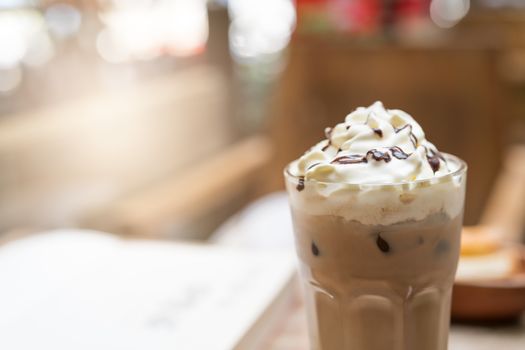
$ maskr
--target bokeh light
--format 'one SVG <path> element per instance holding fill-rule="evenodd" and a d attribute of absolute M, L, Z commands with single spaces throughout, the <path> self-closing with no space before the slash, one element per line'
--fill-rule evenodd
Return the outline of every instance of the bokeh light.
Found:
<path fill-rule="evenodd" d="M 25 16 L 23 13 L 12 11 L 14 12 L 8 11 L 9 12 L 0 13 L 0 47 L 2 48 L 0 51 L 0 67 L 7 68 L 15 66 L 23 57 L 27 49 L 25 39 L 26 25 Z"/>
<path fill-rule="evenodd" d="M 45 63 L 53 56 L 53 44 L 50 39 L 47 32 L 46 24 L 40 12 L 33 10 L 13 10 L 9 11 L 0 12 L 0 68 L 11 68 L 23 62 L 29 65 L 37 66 Z"/>
<path fill-rule="evenodd" d="M 106 28 L 101 31 L 97 36 L 96 41 L 96 45 L 97 51 L 102 58 L 106 61 L 110 63 L 120 63 L 125 62 L 128 58 L 127 52 L 121 48 L 121 46 L 115 43 L 108 29 Z"/>
<path fill-rule="evenodd" d="M 60 3 L 49 6 L 45 12 L 45 18 L 50 31 L 58 38 L 66 38 L 74 36 L 80 28 L 82 17 L 78 9 L 69 4 L 61 4 Z"/>
<path fill-rule="evenodd" d="M 153 3 L 146 1 L 132 2 L 119 0 L 112 9 L 100 14 L 101 21 L 105 24 L 105 29 L 102 30 L 97 39 L 97 49 L 102 58 L 112 63 L 134 60 L 149 60 L 164 54 L 179 56 L 189 56 L 203 52 L 208 36 L 208 20 L 205 0 L 166 0 Z"/>
<path fill-rule="evenodd" d="M 466 16 L 470 8 L 470 0 L 433 0 L 430 7 L 430 16 L 434 23 L 440 27 L 445 28 L 450 28 L 457 24 L 462 18 Z"/>
<path fill-rule="evenodd" d="M 47 32 L 41 31 L 32 36 L 28 42 L 28 46 L 22 61 L 26 65 L 32 67 L 42 67 L 52 59 L 55 53 L 55 46 L 53 42 L 49 36 Z"/>
<path fill-rule="evenodd" d="M 270 55 L 277 53 L 285 48 L 289 43 L 296 21 L 296 16 L 294 7 L 292 2 L 288 0 L 270 0 L 263 2 L 255 0 L 232 0 L 228 2 L 230 18 L 232 19 L 229 32 L 230 38 L 230 47 L 233 57 L 237 60 L 242 61 L 252 59 L 259 56 Z"/>
<path fill-rule="evenodd" d="M 18 66 L 12 66 L 14 67 L 0 69 L 0 94 L 9 94 L 15 91 L 20 84 L 22 80 L 22 69 Z"/>

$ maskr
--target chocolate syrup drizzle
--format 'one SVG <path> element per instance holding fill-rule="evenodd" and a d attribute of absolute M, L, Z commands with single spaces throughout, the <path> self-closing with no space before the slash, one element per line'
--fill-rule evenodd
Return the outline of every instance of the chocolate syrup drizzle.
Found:
<path fill-rule="evenodd" d="M 390 149 L 392 156 L 396 157 L 398 159 L 402 160 L 407 159 L 410 155 L 404 152 L 400 147 L 396 146 L 392 147 Z"/>
<path fill-rule="evenodd" d="M 373 130 L 372 128 L 373 132 L 381 138 L 383 137 L 383 133 L 381 129 L 377 128 L 373 128 Z"/>
<path fill-rule="evenodd" d="M 331 145 L 332 144 L 331 139 L 332 134 L 333 130 L 334 129 L 330 127 L 326 127 L 324 133 L 325 131 L 325 136 L 328 141 L 327 145 L 326 145 L 321 149 L 323 152 L 327 150 Z"/>
<path fill-rule="evenodd" d="M 331 161 L 331 164 L 351 164 L 366 163 L 368 162 L 366 158 L 366 156 L 358 155 L 349 155 L 347 156 L 342 156 L 338 157 Z"/>
<path fill-rule="evenodd" d="M 377 161 L 384 161 L 387 163 L 391 161 L 391 157 L 389 153 L 380 151 L 376 149 L 372 149 L 363 156 L 358 154 L 342 156 L 338 157 L 331 161 L 331 164 L 350 164 L 367 163 L 369 156 Z M 407 158 L 411 155 L 406 153 L 398 146 L 388 148 L 393 157 L 398 159 L 403 160 Z M 316 163 L 308 168 L 309 169 L 314 166 L 320 163 Z"/>
<path fill-rule="evenodd" d="M 320 254 L 319 248 L 317 247 L 316 243 L 312 241 L 311 246 L 311 250 L 313 255 L 315 256 L 319 256 Z"/>
<path fill-rule="evenodd" d="M 440 159 L 444 159 L 444 158 L 440 153 L 430 149 L 430 152 L 427 151 L 429 150 L 425 147 L 427 154 L 426 153 L 427 160 L 433 171 L 435 174 L 440 168 Z"/>
<path fill-rule="evenodd" d="M 300 176 L 302 177 L 299 177 L 299 179 L 298 183 L 296 187 L 297 191 L 299 191 L 299 192 L 303 190 L 304 190 L 305 186 L 304 181 L 304 176 Z"/>
<path fill-rule="evenodd" d="M 359 155 L 357 154 L 341 156 L 336 158 L 331 161 L 331 164 L 340 164 L 344 165 L 351 164 L 368 163 L 368 157 L 369 157 L 377 161 L 385 161 L 386 164 L 391 161 L 391 155 L 400 160 L 406 159 L 412 154 L 408 154 L 397 146 L 393 146 L 388 149 L 388 151 L 384 152 L 374 149 L 370 150 L 364 155 Z M 440 159 L 445 163 L 445 159 L 441 153 L 425 147 L 425 149 L 427 160 L 433 171 L 435 174 L 440 168 Z M 394 128 L 395 134 L 407 128 L 410 130 L 409 135 L 411 141 L 414 147 L 417 147 L 418 141 L 417 137 L 412 133 L 412 124 L 406 124 L 399 128 Z M 325 130 L 325 135 L 328 142 L 321 150 L 324 152 L 332 145 L 331 137 L 334 129 L 328 126 Z M 377 242 L 383 252 L 387 252 L 389 248 L 387 242 L 379 236 Z M 304 180 L 304 176 L 301 176 L 296 187 L 298 191 L 302 191 L 305 187 Z M 373 132 L 382 138 L 383 134 L 382 130 L 378 128 L 372 128 Z M 308 171 L 321 163 L 314 163 L 307 168 Z M 350 129 L 351 125 L 347 125 L 346 130 Z M 339 147 L 337 153 L 342 151 Z"/>
<path fill-rule="evenodd" d="M 309 170 L 318 165 L 322 163 L 317 162 L 317 163 L 312 164 L 309 166 L 308 166 L 306 170 Z"/>
<path fill-rule="evenodd" d="M 383 160 L 384 161 L 387 163 L 391 161 L 391 158 L 389 153 L 387 152 L 382 152 L 376 149 L 371 149 L 373 150 L 369 150 L 366 154 L 365 157 L 371 156 L 374 160 L 379 161 Z"/>
<path fill-rule="evenodd" d="M 376 244 L 380 251 L 384 253 L 388 253 L 390 250 L 390 245 L 384 238 L 383 239 L 379 233 L 376 240 Z"/>
<path fill-rule="evenodd" d="M 396 133 L 398 133 L 406 128 L 410 128 L 409 137 L 414 147 L 417 147 L 418 141 L 417 137 L 413 134 L 412 130 L 413 128 L 411 124 L 405 124 L 405 125 L 399 128 L 396 128 L 394 129 Z"/>
<path fill-rule="evenodd" d="M 417 147 L 418 141 L 417 137 L 412 133 L 410 133 L 410 139 L 412 143 L 415 148 Z"/>
<path fill-rule="evenodd" d="M 410 124 L 406 124 L 403 126 L 398 128 L 394 128 L 395 132 L 398 133 L 406 128 L 409 128 L 411 133 L 412 131 L 412 125 Z"/>

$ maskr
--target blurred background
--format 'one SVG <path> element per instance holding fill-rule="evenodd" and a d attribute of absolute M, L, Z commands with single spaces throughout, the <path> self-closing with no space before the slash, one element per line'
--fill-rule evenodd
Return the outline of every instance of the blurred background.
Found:
<path fill-rule="evenodd" d="M 199 295 L 192 284 L 173 277 L 191 275 L 195 271 L 184 267 L 193 260 L 193 269 L 214 253 L 189 250 L 172 262 L 153 247 L 148 258 L 118 259 L 113 251 L 104 259 L 77 229 L 93 229 L 128 238 L 153 238 L 158 240 L 204 242 L 261 250 L 275 249 L 291 253 L 293 244 L 282 171 L 285 165 L 324 137 L 323 129 L 342 120 L 353 109 L 381 100 L 387 108 L 400 108 L 412 114 L 441 151 L 453 153 L 467 161 L 469 168 L 465 224 L 490 234 L 474 239 L 474 251 L 487 249 L 489 257 L 476 271 L 496 271 L 499 278 L 513 271 L 514 261 L 489 258 L 501 241 L 523 241 L 525 222 L 525 0 L 45 0 L 0 0 L 0 248 L 0 267 L 4 306 L 20 307 L 0 325 L 4 329 L 19 319 L 21 337 L 13 333 L 13 345 L 46 325 L 51 335 L 55 324 L 44 320 L 57 312 L 64 324 L 73 324 L 80 333 L 102 327 L 126 324 L 119 318 L 148 299 L 136 291 L 126 309 L 115 309 L 116 323 L 109 322 L 102 311 L 87 325 L 68 321 L 90 313 L 75 308 L 92 304 L 80 302 L 87 295 L 101 299 L 92 305 L 116 307 L 128 291 L 148 287 L 147 279 L 155 274 L 159 281 L 150 284 L 152 292 L 182 293 L 177 301 L 158 296 L 160 317 L 145 321 L 146 329 L 177 320 L 180 308 L 194 311 L 196 339 L 203 340 L 201 320 L 213 314 L 196 307 Z M 294 263 L 265 258 L 263 265 L 251 253 L 233 258 L 226 252 L 224 270 L 239 274 L 226 293 L 227 278 L 205 268 L 199 283 L 220 289 L 221 297 L 237 297 L 241 288 L 252 300 L 253 314 L 264 314 L 277 290 L 263 292 L 273 297 L 261 298 L 263 286 L 290 289 L 287 281 L 293 279 Z M 523 252 L 521 284 L 512 280 L 494 285 L 498 292 L 515 294 L 497 297 L 491 285 L 482 291 L 482 300 L 468 296 L 453 305 L 453 315 L 475 315 L 483 319 L 517 317 L 525 308 L 525 256 Z M 493 343 L 492 331 L 453 327 L 452 338 L 455 349 L 487 349 L 523 349 L 525 318 L 520 326 L 496 334 L 510 343 Z M 307 349 L 304 312 L 297 296 L 288 315 L 293 320 L 281 326 L 281 345 L 263 345 L 261 349 Z M 73 229 L 43 243 L 15 263 L 4 260 L 16 240 L 46 230 Z M 54 289 L 54 304 L 43 297 L 43 285 Z M 33 297 L 43 302 L 36 312 L 28 306 Z M 130 279 L 117 297 L 121 275 Z M 63 237 L 77 233 L 76 244 Z M 18 317 L 20 308 L 27 311 L 26 318 Z M 103 288 L 110 279 L 116 281 L 113 287 Z M 125 330 L 119 339 L 127 339 L 130 332 Z M 242 312 L 249 304 L 236 304 Z M 206 332 L 221 328 L 211 325 Z"/>
<path fill-rule="evenodd" d="M 93 228 L 120 234 L 168 238 L 207 239 L 224 220 L 258 197 L 283 188 L 282 167 L 323 137 L 323 128 L 334 124 L 355 108 L 381 99 L 387 106 L 403 109 L 414 115 L 440 150 L 456 154 L 468 161 L 470 169 L 466 224 L 480 222 L 510 146 L 525 141 L 525 3 L 518 0 L 273 0 L 82 0 L 75 1 L 1 0 L 0 11 L 0 234 L 4 236 L 61 227 Z"/>

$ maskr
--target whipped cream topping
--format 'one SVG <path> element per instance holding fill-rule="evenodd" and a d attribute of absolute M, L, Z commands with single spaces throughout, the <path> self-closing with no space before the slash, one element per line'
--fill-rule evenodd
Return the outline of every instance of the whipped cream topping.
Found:
<path fill-rule="evenodd" d="M 409 220 L 422 220 L 430 215 L 442 213 L 452 219 L 462 213 L 465 187 L 465 171 L 456 171 L 462 168 L 466 170 L 464 163 L 454 156 L 439 153 L 435 146 L 427 140 L 421 127 L 411 116 L 401 110 L 385 109 L 379 101 L 369 107 L 357 109 L 346 117 L 344 122 L 326 130 L 326 139 L 314 146 L 301 157 L 290 164 L 286 172 L 286 183 L 292 208 L 314 215 L 331 215 L 372 225 L 388 225 Z"/>
<path fill-rule="evenodd" d="M 449 165 L 433 144 L 426 140 L 425 135 L 420 125 L 408 114 L 402 110 L 392 109 L 385 109 L 381 102 L 376 102 L 368 107 L 360 107 L 345 117 L 345 121 L 325 130 L 326 139 L 315 145 L 290 167 L 290 171 L 293 175 L 302 177 L 306 180 L 316 180 L 322 182 L 341 182 L 354 184 L 365 183 L 389 183 L 408 182 L 416 180 L 427 179 L 449 173 Z"/>

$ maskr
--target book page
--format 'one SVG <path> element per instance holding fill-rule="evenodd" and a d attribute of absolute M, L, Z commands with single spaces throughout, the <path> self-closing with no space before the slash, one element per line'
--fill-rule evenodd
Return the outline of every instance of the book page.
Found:
<path fill-rule="evenodd" d="M 288 254 L 242 252 L 231 248 L 149 241 L 124 241 L 103 234 L 84 232 L 59 232 L 40 235 L 11 243 L 0 248 L 0 349 L 51 349 L 55 350 L 130 349 L 189 349 L 232 349 L 291 278 L 295 269 L 294 259 Z"/>

